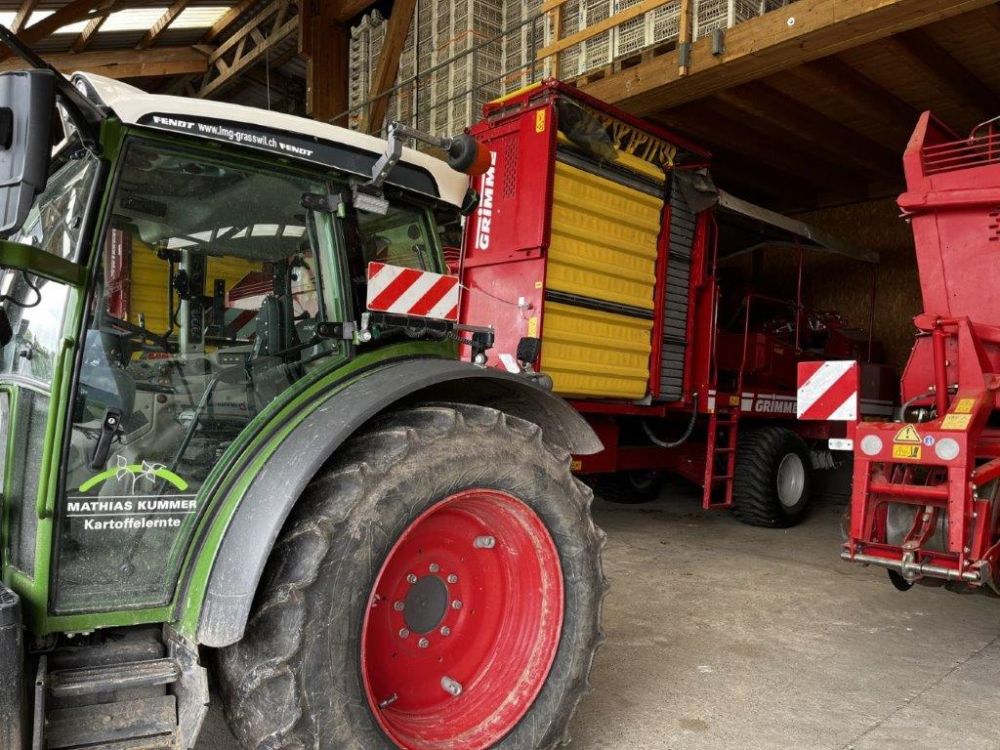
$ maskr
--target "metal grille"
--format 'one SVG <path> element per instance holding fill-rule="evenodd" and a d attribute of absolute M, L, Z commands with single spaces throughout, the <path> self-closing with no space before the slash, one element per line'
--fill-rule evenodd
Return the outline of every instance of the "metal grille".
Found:
<path fill-rule="evenodd" d="M 665 316 L 662 341 L 659 401 L 677 401 L 683 397 L 683 378 L 687 346 L 686 342 L 690 300 L 690 285 L 691 263 L 697 217 L 679 190 L 671 190 L 670 203 L 671 210 L 670 221 L 668 263 L 664 304 Z"/>

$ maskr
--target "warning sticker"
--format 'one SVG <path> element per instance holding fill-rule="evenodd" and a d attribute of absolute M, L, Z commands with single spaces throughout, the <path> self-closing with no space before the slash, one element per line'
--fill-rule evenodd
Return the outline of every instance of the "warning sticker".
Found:
<path fill-rule="evenodd" d="M 951 413 L 946 415 L 942 421 L 941 429 L 946 430 L 963 430 L 967 429 L 970 423 L 972 415 L 968 414 Z"/>
<path fill-rule="evenodd" d="M 975 406 L 975 399 L 971 398 L 963 398 L 958 400 L 953 411 L 955 414 L 970 414 Z"/>
<path fill-rule="evenodd" d="M 892 452 L 893 458 L 919 460 L 922 455 L 922 448 L 920 444 L 894 444 Z"/>
<path fill-rule="evenodd" d="M 571 460 L 571 471 L 580 471 L 582 468 L 582 460 Z"/>
<path fill-rule="evenodd" d="M 908 424 L 897 432 L 893 440 L 894 443 L 914 443 L 919 444 L 921 441 L 921 437 L 913 425 Z"/>

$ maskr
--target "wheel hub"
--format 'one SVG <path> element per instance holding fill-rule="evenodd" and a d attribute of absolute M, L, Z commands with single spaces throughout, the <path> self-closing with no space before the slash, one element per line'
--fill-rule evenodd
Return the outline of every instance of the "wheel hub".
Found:
<path fill-rule="evenodd" d="M 562 572 L 555 545 L 540 518 L 521 500 L 493 490 L 467 490 L 437 503 L 410 524 L 387 556 L 372 591 L 362 631 L 362 673 L 370 708 L 379 724 L 394 743 L 405 750 L 437 750 L 446 747 L 480 750 L 494 745 L 522 719 L 545 682 L 560 640 L 563 610 Z"/>
<path fill-rule="evenodd" d="M 805 466 L 800 456 L 795 453 L 788 453 L 780 462 L 777 473 L 777 490 L 779 502 L 786 508 L 794 507 L 800 500 L 805 487 L 806 473 Z"/>
<path fill-rule="evenodd" d="M 440 624 L 447 610 L 449 596 L 447 586 L 443 580 L 435 575 L 428 575 L 421 578 L 411 586 L 404 601 L 403 617 L 407 628 L 414 633 L 423 634 L 432 631 Z"/>

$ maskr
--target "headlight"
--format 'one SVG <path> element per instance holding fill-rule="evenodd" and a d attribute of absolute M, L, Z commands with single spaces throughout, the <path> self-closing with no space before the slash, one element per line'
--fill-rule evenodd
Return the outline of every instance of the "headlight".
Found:
<path fill-rule="evenodd" d="M 880 437 L 876 435 L 867 435 L 861 440 L 860 445 L 861 451 L 865 454 L 871 456 L 879 455 L 883 448 L 883 443 Z"/>
<path fill-rule="evenodd" d="M 942 438 L 936 442 L 934 449 L 936 456 L 943 461 L 950 461 L 956 458 L 960 452 L 960 446 L 958 442 L 952 438 Z"/>

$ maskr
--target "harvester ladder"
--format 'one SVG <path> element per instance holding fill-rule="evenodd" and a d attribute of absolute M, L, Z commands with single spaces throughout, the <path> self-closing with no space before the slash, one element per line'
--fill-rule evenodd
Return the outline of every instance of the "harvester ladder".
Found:
<path fill-rule="evenodd" d="M 703 509 L 723 509 L 732 507 L 740 410 L 739 406 L 720 407 L 710 416 L 708 428 L 707 452 L 703 496 Z"/>

